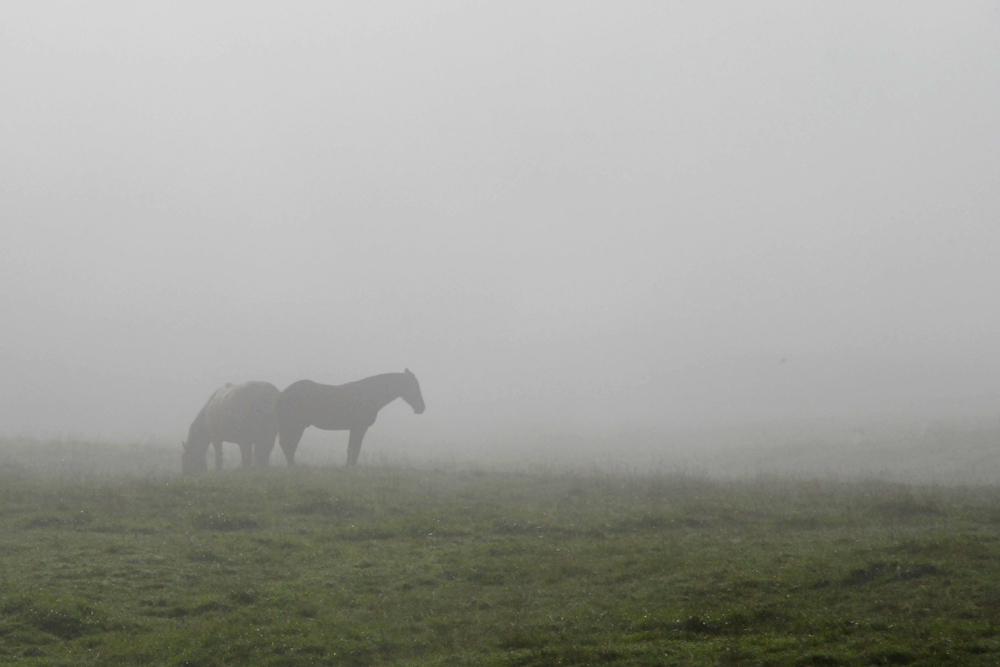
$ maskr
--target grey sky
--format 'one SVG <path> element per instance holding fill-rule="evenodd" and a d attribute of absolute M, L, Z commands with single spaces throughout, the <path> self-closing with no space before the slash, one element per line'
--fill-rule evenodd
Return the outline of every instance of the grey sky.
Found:
<path fill-rule="evenodd" d="M 420 378 L 429 410 L 399 428 L 446 429 L 541 423 L 552 429 L 634 424 L 642 427 L 898 411 L 916 415 L 995 410 L 1000 398 L 1000 308 L 1000 10 L 994 2 L 770 3 L 562 2 L 236 3 L 24 2 L 4 6 L 0 34 L 0 433 L 181 434 L 210 393 L 224 381 L 269 380 L 281 387 L 303 377 L 334 384 L 409 366 Z"/>

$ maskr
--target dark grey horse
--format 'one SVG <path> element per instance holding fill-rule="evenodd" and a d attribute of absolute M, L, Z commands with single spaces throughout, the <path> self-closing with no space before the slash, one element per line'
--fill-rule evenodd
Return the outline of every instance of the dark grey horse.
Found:
<path fill-rule="evenodd" d="M 289 465 L 294 465 L 294 455 L 305 429 L 310 426 L 325 430 L 350 430 L 347 465 L 355 467 L 366 430 L 374 423 L 381 408 L 400 397 L 411 406 L 416 414 L 423 414 L 425 407 L 418 380 L 407 368 L 403 373 L 391 373 L 378 375 L 342 385 L 325 385 L 306 380 L 295 382 L 282 392 L 278 402 L 279 443 Z"/>
<path fill-rule="evenodd" d="M 216 470 L 222 470 L 222 442 L 231 442 L 239 445 L 244 469 L 252 464 L 266 465 L 277 434 L 277 419 L 276 406 L 280 393 L 274 385 L 266 382 L 249 382 L 241 385 L 227 384 L 215 392 L 200 412 L 190 427 L 187 440 L 183 443 L 182 468 L 183 473 L 198 473 L 207 470 L 206 456 L 209 445 L 215 446 Z"/>

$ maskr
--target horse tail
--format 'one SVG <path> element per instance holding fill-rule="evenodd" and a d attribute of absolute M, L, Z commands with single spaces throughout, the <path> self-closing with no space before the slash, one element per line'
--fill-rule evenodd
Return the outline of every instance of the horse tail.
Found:
<path fill-rule="evenodd" d="M 294 455 L 304 430 L 308 424 L 304 423 L 301 415 L 297 413 L 295 404 L 296 400 L 293 395 L 299 393 L 301 382 L 292 384 L 279 394 L 276 406 L 278 434 L 278 441 L 289 465 L 294 465 Z"/>
<path fill-rule="evenodd" d="M 304 425 L 297 423 L 302 420 L 296 409 L 296 397 L 293 395 L 298 393 L 298 387 L 299 383 L 294 383 L 278 394 L 275 406 L 277 429 L 279 437 L 289 438 L 295 431 L 303 429 Z"/>

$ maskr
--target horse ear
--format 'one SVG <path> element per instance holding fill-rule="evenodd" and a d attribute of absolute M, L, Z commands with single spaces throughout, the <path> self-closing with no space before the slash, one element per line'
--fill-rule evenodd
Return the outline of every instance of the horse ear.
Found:
<path fill-rule="evenodd" d="M 181 444 L 182 444 L 183 449 L 187 450 L 188 448 L 188 444 L 187 442 L 182 440 Z"/>
<path fill-rule="evenodd" d="M 404 373 L 411 375 L 412 375 L 412 373 L 407 367 L 404 371 Z"/>

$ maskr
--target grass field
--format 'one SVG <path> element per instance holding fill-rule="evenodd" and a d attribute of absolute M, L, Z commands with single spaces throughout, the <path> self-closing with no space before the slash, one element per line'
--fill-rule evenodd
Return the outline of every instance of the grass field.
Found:
<path fill-rule="evenodd" d="M 1000 488 L 759 477 L 722 480 L 689 475 L 653 475 L 381 465 L 233 471 L 188 480 L 143 463 L 151 455 L 177 466 L 177 452 L 150 454 L 142 447 L 30 443 L 46 465 L 24 465 L 22 443 L 9 443 L 0 470 L 0 665 L 918 665 L 996 665 L 1000 659 Z M 74 474 L 74 461 L 103 455 L 120 462 L 112 474 Z"/>

